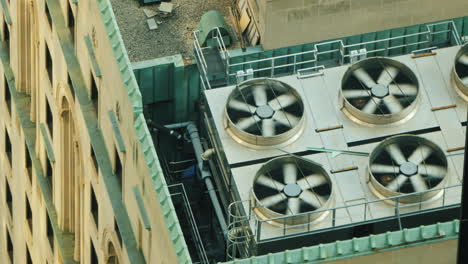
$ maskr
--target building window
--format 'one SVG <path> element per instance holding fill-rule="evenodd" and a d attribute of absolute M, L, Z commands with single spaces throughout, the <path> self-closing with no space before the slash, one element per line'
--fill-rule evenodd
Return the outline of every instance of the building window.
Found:
<path fill-rule="evenodd" d="M 48 213 L 46 211 L 46 233 L 50 247 L 52 251 L 53 253 L 54 251 L 54 234 L 52 226 Z"/>
<path fill-rule="evenodd" d="M 67 9 L 68 15 L 67 13 L 68 19 L 68 26 L 70 30 L 71 35 L 71 39 L 74 46 L 75 34 L 75 20 L 74 16 L 70 3 L 68 3 L 68 11 Z"/>
<path fill-rule="evenodd" d="M 51 108 L 46 96 L 45 102 L 46 100 L 46 124 L 47 126 L 51 137 L 53 138 L 53 137 L 54 120 Z"/>
<path fill-rule="evenodd" d="M 26 256 L 27 260 L 27 264 L 33 264 L 29 248 L 26 246 L 26 254 L 27 254 Z"/>
<path fill-rule="evenodd" d="M 115 158 L 115 165 L 114 172 L 121 187 L 122 187 L 122 183 L 123 171 L 122 164 L 120 158 L 120 157 L 117 150 L 115 148 L 114 156 L 115 154 L 114 160 Z"/>
<path fill-rule="evenodd" d="M 91 250 L 90 255 L 91 260 L 90 263 L 93 264 L 98 264 L 98 259 L 95 248 L 94 244 L 91 239 L 90 242 L 90 252 Z"/>
<path fill-rule="evenodd" d="M 51 54 L 48 46 L 46 42 L 45 53 L 45 67 L 47 71 L 48 76 L 51 83 L 52 85 L 53 81 L 53 63 Z"/>
<path fill-rule="evenodd" d="M 52 27 L 52 21 L 50 12 L 49 8 L 47 4 L 47 1 L 43 1 L 45 2 L 45 12 L 49 26 Z"/>
<path fill-rule="evenodd" d="M 5 103 L 10 114 L 12 112 L 11 95 L 8 82 L 7 81 L 5 75 L 4 78 L 4 97 Z"/>
<path fill-rule="evenodd" d="M 90 150 L 92 161 L 93 161 L 94 167 L 96 171 L 97 174 L 98 172 L 99 164 L 98 164 L 94 150 L 92 146 L 91 146 Z"/>
<path fill-rule="evenodd" d="M 12 165 L 12 146 L 11 141 L 8 130 L 5 127 L 5 152 L 8 158 L 8 161 L 10 165 L 10 168 Z"/>
<path fill-rule="evenodd" d="M 33 232 L 33 221 L 32 212 L 29 200 L 29 199 L 26 195 L 25 201 L 26 199 L 26 219 L 28 223 L 29 228 L 31 233 Z"/>
<path fill-rule="evenodd" d="M 32 184 L 32 161 L 28 151 L 27 145 L 25 143 L 24 145 L 24 149 L 25 161 L 25 165 L 30 183 Z"/>
<path fill-rule="evenodd" d="M 97 86 L 96 81 L 94 78 L 93 74 L 91 72 L 91 83 L 90 98 L 95 108 L 95 110 L 98 114 L 99 112 L 99 92 Z"/>
<path fill-rule="evenodd" d="M 94 190 L 91 184 L 91 202 L 91 211 L 94 221 L 97 227 L 99 224 L 99 207 L 95 194 Z"/>
<path fill-rule="evenodd" d="M 6 232 L 7 238 L 7 252 L 11 263 L 14 263 L 14 249 L 12 241 L 9 230 L 7 228 Z"/>
<path fill-rule="evenodd" d="M 5 180 L 5 193 L 6 197 L 5 198 L 6 204 L 9 210 L 10 215 L 12 215 L 13 201 L 11 189 L 8 180 Z"/>
<path fill-rule="evenodd" d="M 114 217 L 114 228 L 118 238 L 120 244 L 122 247 L 122 237 L 117 223 Z"/>
<path fill-rule="evenodd" d="M 8 26 L 9 25 L 5 22 L 7 21 L 4 21 L 3 26 L 3 41 L 4 41 L 8 42 L 10 39 L 10 34 Z"/>
<path fill-rule="evenodd" d="M 73 99 L 75 99 L 75 93 L 71 79 L 69 74 L 68 73 L 67 82 L 72 95 Z"/>
<path fill-rule="evenodd" d="M 52 196 L 52 200 L 54 197 L 54 174 L 52 162 L 47 157 L 46 162 L 46 172 L 45 172 L 50 181 Z"/>
<path fill-rule="evenodd" d="M 116 250 L 112 242 L 110 240 L 108 243 L 108 252 L 107 254 L 108 258 L 106 263 L 109 264 L 116 264 L 120 263 L 117 257 Z"/>

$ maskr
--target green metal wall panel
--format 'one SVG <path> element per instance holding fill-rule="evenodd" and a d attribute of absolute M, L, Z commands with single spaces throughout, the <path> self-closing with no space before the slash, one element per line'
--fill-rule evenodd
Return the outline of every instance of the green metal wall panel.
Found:
<path fill-rule="evenodd" d="M 164 123 L 181 122 L 195 118 L 196 104 L 199 99 L 201 91 L 201 86 L 198 68 L 196 64 L 184 65 L 181 55 L 177 55 L 143 62 L 134 63 L 133 68 L 141 91 L 143 102 L 146 106 L 146 113 L 147 117 L 159 123 Z"/>

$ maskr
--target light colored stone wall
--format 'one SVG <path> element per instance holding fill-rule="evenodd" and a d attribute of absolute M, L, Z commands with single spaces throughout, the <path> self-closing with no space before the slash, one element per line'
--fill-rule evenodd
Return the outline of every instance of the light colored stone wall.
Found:
<path fill-rule="evenodd" d="M 261 35 L 261 42 L 265 49 L 270 49 L 313 42 L 347 36 L 435 21 L 468 15 L 468 2 L 464 0 L 452 0 L 448 1 L 434 0 L 257 0 L 259 7 L 264 8 L 260 13 L 259 19 Z"/>
<path fill-rule="evenodd" d="M 8 6 L 13 22 L 10 28 L 10 64 L 19 90 L 31 94 L 31 120 L 36 122 L 36 155 L 45 169 L 47 160 L 46 146 L 38 125 L 46 120 L 45 102 L 49 102 L 55 124 L 50 134 L 56 160 L 53 164 L 53 204 L 57 212 L 59 227 L 75 233 L 75 260 L 81 263 L 90 263 L 90 241 L 94 244 L 100 263 L 106 263 L 109 254 L 107 244 L 110 240 L 115 246 L 120 263 L 130 263 L 126 246 L 120 245 L 115 229 L 114 210 L 111 205 L 111 195 L 106 187 L 102 173 L 95 168 L 91 155 L 91 141 L 85 121 L 84 108 L 89 108 L 79 103 L 68 83 L 69 72 L 79 70 L 89 93 L 91 84 L 91 78 L 95 78 L 99 93 L 99 106 L 97 112 L 99 127 L 104 137 L 105 146 L 113 167 L 116 163 L 114 152 L 118 153 L 123 166 L 122 199 L 131 223 L 130 231 L 134 235 L 138 249 L 142 252 L 147 263 L 178 263 L 177 259 L 149 174 L 134 126 L 133 108 L 124 85 L 98 6 L 99 1 L 81 0 L 74 4 L 72 0 L 53 0 L 49 2 L 59 4 L 63 17 L 67 22 L 69 4 L 75 17 L 75 54 L 66 53 L 61 45 L 67 25 L 50 26 L 45 13 L 45 0 L 9 1 Z M 5 87 L 4 80 L 0 82 L 0 263 L 7 263 L 5 230 L 10 229 L 14 246 L 15 263 L 26 263 L 26 248 L 30 248 L 31 256 L 35 263 L 63 263 L 56 244 L 54 255 L 45 236 L 46 212 L 44 201 L 33 168 L 32 183 L 28 179 L 24 163 L 24 135 L 15 111 L 10 114 L 3 100 Z M 117 140 L 108 115 L 109 109 L 119 113 L 119 126 L 127 152 L 119 151 Z M 139 188 L 150 220 L 151 230 L 146 230 L 132 189 L 135 185 Z M 4 188 L 7 177 L 10 183 L 14 201 L 13 219 L 4 213 L 6 209 Z M 91 62 L 91 58 L 84 40 L 85 35 L 90 35 L 102 76 L 98 78 Z M 4 126 L 8 129 L 13 147 L 12 169 L 4 157 Z M 99 226 L 95 225 L 90 209 L 90 196 L 92 186 L 99 204 Z M 72 136 L 74 149 L 69 149 L 64 138 L 66 131 L 64 113 L 71 113 Z M 25 197 L 29 197 L 33 213 L 33 234 L 27 227 L 25 216 Z M 45 66 L 45 55 L 46 43 L 50 51 L 53 63 L 54 79 L 50 81 Z M 65 56 L 77 56 L 80 69 L 70 69 Z M 73 205 L 78 208 L 71 226 L 66 227 L 69 220 L 65 219 L 67 212 L 73 211 Z M 75 155 L 71 166 L 65 165 L 65 156 L 71 153 Z M 4 69 L 0 62 L 0 80 L 4 79 Z M 67 178 L 72 168 L 74 179 Z M 66 196 L 71 192 L 76 192 L 75 196 Z M 4 15 L 0 19 L 0 25 L 3 25 Z"/>
<path fill-rule="evenodd" d="M 333 264 L 399 264 L 403 263 L 420 264 L 451 264 L 456 263 L 457 251 L 457 246 L 458 240 L 449 240 L 433 243 L 424 244 L 415 246 L 403 247 L 399 249 L 380 252 L 377 252 L 373 254 L 349 258 L 341 260 L 328 262 L 326 263 Z"/>

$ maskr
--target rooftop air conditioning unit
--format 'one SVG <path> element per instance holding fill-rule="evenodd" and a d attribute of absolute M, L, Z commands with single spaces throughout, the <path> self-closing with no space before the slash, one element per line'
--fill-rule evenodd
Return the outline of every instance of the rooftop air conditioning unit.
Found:
<path fill-rule="evenodd" d="M 432 192 L 426 192 L 432 189 L 441 187 L 445 184 L 447 177 L 448 164 L 447 159 L 443 151 L 435 144 L 427 139 L 421 137 L 409 135 L 401 135 L 386 139 L 379 144 L 372 152 L 369 159 L 370 186 L 379 197 L 384 198 L 419 192 L 425 192 L 423 195 L 406 196 L 398 201 L 402 203 L 412 203 L 426 201 L 437 196 L 444 190 L 439 190 Z"/>
<path fill-rule="evenodd" d="M 344 111 L 354 120 L 371 124 L 386 124 L 407 119 L 410 115 L 416 111 L 418 101 L 419 89 L 418 79 L 412 71 L 402 63 L 391 59 L 377 57 L 364 60 L 354 64 L 347 70 L 342 81 L 341 95 L 344 102 Z"/>
<path fill-rule="evenodd" d="M 300 96 L 297 91 L 290 86 L 277 80 L 262 79 L 247 81 L 237 86 L 230 94 L 225 108 L 225 117 L 227 121 L 227 131 L 234 139 L 240 143 L 250 147 L 263 146 L 272 146 L 281 144 L 287 141 L 296 139 L 302 132 L 304 125 L 304 105 Z"/>
<path fill-rule="evenodd" d="M 453 69 L 453 79 L 458 92 L 464 99 L 466 101 L 468 101 L 468 44 L 466 44 L 466 45 L 462 47 L 455 57 L 455 61 Z"/>
<path fill-rule="evenodd" d="M 318 164 L 306 159 L 294 156 L 282 156 L 284 157 L 275 158 L 264 164 L 257 172 L 253 182 L 252 193 L 254 201 L 256 214 L 261 218 L 271 218 L 289 215 L 296 215 L 330 207 L 333 203 L 333 191 L 331 179 L 323 167 Z M 320 214 L 314 214 L 312 218 L 301 216 L 284 218 L 286 219 L 277 221 L 282 224 L 300 224 L 309 221 L 314 221 L 325 216 L 329 212 L 325 211 Z"/>

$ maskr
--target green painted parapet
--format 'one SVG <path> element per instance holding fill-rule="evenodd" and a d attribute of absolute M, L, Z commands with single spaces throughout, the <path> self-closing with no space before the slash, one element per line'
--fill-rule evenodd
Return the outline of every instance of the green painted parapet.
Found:
<path fill-rule="evenodd" d="M 163 123 L 182 122 L 188 120 L 192 120 L 196 117 L 197 103 L 202 89 L 198 70 L 196 64 L 185 65 L 181 56 L 177 55 L 152 60 L 133 63 L 133 68 L 142 96 L 143 104 L 147 106 L 146 116 L 156 122 Z"/>
<path fill-rule="evenodd" d="M 459 220 L 455 220 L 450 222 L 441 223 L 398 231 L 358 238 L 326 244 L 321 244 L 314 246 L 291 250 L 287 250 L 283 252 L 271 253 L 267 255 L 257 256 L 246 259 L 238 260 L 234 260 L 224 264 L 262 264 L 285 263 L 289 264 L 312 263 L 319 263 L 372 254 L 399 249 L 405 247 L 456 239 L 458 238 L 459 228 Z M 348 263 L 354 263 L 351 258 Z"/>

